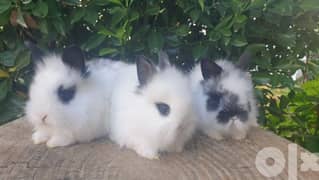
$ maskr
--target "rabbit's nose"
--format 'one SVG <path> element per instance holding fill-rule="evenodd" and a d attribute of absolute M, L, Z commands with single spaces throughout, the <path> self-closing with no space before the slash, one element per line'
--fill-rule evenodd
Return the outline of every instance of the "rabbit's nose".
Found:
<path fill-rule="evenodd" d="M 42 116 L 41 120 L 45 125 L 46 123 L 47 115 L 43 115 L 45 116 Z"/>

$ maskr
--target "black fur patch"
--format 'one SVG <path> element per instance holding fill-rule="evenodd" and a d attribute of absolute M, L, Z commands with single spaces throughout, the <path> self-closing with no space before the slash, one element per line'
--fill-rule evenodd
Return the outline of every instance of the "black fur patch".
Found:
<path fill-rule="evenodd" d="M 224 108 L 224 109 L 220 111 L 217 117 L 218 122 L 224 124 L 228 123 L 230 119 L 236 116 L 243 122 L 247 121 L 248 117 L 248 112 L 239 107 L 240 106 L 234 105 L 236 106 L 230 107 Z"/>
<path fill-rule="evenodd" d="M 62 56 L 62 60 L 65 64 L 74 69 L 82 73 L 84 73 L 86 69 L 85 65 L 84 56 L 82 51 L 79 47 L 75 46 L 69 46 L 63 50 Z"/>
<path fill-rule="evenodd" d="M 218 92 L 210 92 L 206 95 L 208 95 L 208 99 L 206 101 L 206 110 L 209 111 L 213 111 L 217 109 L 220 103 L 222 96 L 222 94 Z"/>
<path fill-rule="evenodd" d="M 139 56 L 139 58 L 136 62 L 137 72 L 137 76 L 139 81 L 140 87 L 142 87 L 146 85 L 151 79 L 155 74 L 156 73 L 156 69 L 154 65 L 143 56 Z"/>
<path fill-rule="evenodd" d="M 31 51 L 31 60 L 35 63 L 44 61 L 43 60 L 44 52 L 38 47 L 33 43 L 31 41 L 27 41 L 24 43 L 27 48 Z"/>
<path fill-rule="evenodd" d="M 249 102 L 247 103 L 248 111 L 251 112 L 252 106 L 251 108 L 251 103 Z"/>
<path fill-rule="evenodd" d="M 218 113 L 217 118 L 218 122 L 224 124 L 228 123 L 230 119 L 236 116 L 243 122 L 247 121 L 248 117 L 248 112 L 245 110 L 239 105 L 238 104 L 239 97 L 236 95 L 232 94 L 229 96 L 224 108 Z"/>
<path fill-rule="evenodd" d="M 61 84 L 61 86 L 59 86 L 57 93 L 58 96 L 60 101 L 64 104 L 68 104 L 74 97 L 76 92 L 76 87 L 75 85 L 68 88 L 64 88 Z"/>
<path fill-rule="evenodd" d="M 223 70 L 221 67 L 214 62 L 207 59 L 202 59 L 201 62 L 201 69 L 202 75 L 205 81 L 206 80 L 207 80 L 211 78 L 216 78 L 220 76 L 222 74 Z"/>

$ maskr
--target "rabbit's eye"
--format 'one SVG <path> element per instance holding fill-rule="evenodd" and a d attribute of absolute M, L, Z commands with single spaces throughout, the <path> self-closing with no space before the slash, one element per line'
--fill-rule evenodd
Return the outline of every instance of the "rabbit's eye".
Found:
<path fill-rule="evenodd" d="M 76 90 L 76 86 L 72 86 L 68 88 L 64 88 L 61 84 L 61 86 L 59 86 L 58 91 L 57 93 L 59 98 L 62 102 L 63 104 L 67 104 L 68 103 L 74 98 Z"/>
<path fill-rule="evenodd" d="M 158 110 L 162 116 L 168 116 L 170 112 L 170 107 L 169 105 L 165 103 L 159 102 L 160 103 L 155 103 L 156 106 Z"/>
<path fill-rule="evenodd" d="M 208 94 L 208 98 L 206 102 L 206 109 L 209 111 L 213 111 L 217 109 L 220 103 L 220 102 L 222 95 L 221 93 L 216 92 L 212 92 Z"/>

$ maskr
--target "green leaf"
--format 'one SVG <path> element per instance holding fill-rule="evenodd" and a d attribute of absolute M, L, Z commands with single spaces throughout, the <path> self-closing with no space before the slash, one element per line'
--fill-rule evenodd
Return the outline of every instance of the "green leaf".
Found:
<path fill-rule="evenodd" d="M 0 14 L 4 12 L 10 8 L 11 6 L 11 1 L 7 0 L 4 0 L 0 1 Z"/>
<path fill-rule="evenodd" d="M 292 16 L 293 14 L 294 6 L 293 8 L 294 3 L 293 0 L 277 0 L 272 3 L 272 8 L 269 8 L 269 11 L 273 13 L 275 13 L 282 16 Z"/>
<path fill-rule="evenodd" d="M 183 37 L 188 35 L 189 29 L 190 28 L 186 25 L 182 25 L 178 27 L 175 31 L 176 35 L 181 36 Z"/>
<path fill-rule="evenodd" d="M 145 14 L 148 15 L 157 15 L 165 11 L 165 8 L 161 9 L 159 5 L 158 7 L 157 5 L 152 7 L 147 9 L 146 8 Z"/>
<path fill-rule="evenodd" d="M 0 55 L 0 64 L 5 66 L 10 67 L 14 66 L 16 57 L 13 51 L 4 51 L 6 52 L 1 52 Z"/>
<path fill-rule="evenodd" d="M 63 0 L 63 3 L 70 6 L 76 6 L 81 4 L 81 1 L 79 0 Z"/>
<path fill-rule="evenodd" d="M 118 54 L 118 49 L 112 48 L 104 48 L 99 51 L 99 56 L 101 56 L 113 54 Z"/>
<path fill-rule="evenodd" d="M 149 35 L 147 40 L 148 46 L 149 47 L 151 51 L 156 52 L 157 52 L 162 49 L 162 48 L 164 44 L 164 39 L 163 35 L 159 32 L 155 31 L 152 31 Z"/>
<path fill-rule="evenodd" d="M 220 32 L 223 36 L 228 37 L 230 37 L 232 34 L 231 30 L 226 28 L 222 29 L 221 28 Z"/>
<path fill-rule="evenodd" d="M 46 17 L 48 13 L 48 7 L 47 3 L 42 1 L 43 0 L 38 0 L 35 7 L 34 8 L 32 12 L 33 15 L 39 17 Z"/>
<path fill-rule="evenodd" d="M 30 62 L 30 52 L 28 51 L 22 51 L 17 57 L 16 62 L 16 66 L 15 64 L 16 71 L 20 71 L 23 68 L 27 66 Z"/>
<path fill-rule="evenodd" d="M 284 47 L 291 46 L 289 47 L 294 47 L 296 44 L 296 40 L 297 38 L 295 33 L 293 32 L 286 32 L 288 33 L 278 34 L 280 33 L 276 34 L 275 35 L 274 41 L 278 44 Z"/>
<path fill-rule="evenodd" d="M 247 18 L 248 17 L 244 15 L 240 15 L 236 17 L 236 21 L 235 22 L 240 24 L 244 24 L 242 23 L 246 22 Z"/>
<path fill-rule="evenodd" d="M 9 77 L 9 73 L 5 71 L 0 69 L 0 78 L 8 78 Z"/>
<path fill-rule="evenodd" d="M 8 23 L 10 19 L 10 15 L 11 15 L 10 11 L 6 11 L 0 15 L 0 26 L 2 26 L 8 24 Z M 1 29 L 0 31 L 1 33 Z"/>
<path fill-rule="evenodd" d="M 129 14 L 129 20 L 130 22 L 134 21 L 138 19 L 140 15 L 139 15 L 138 11 L 132 10 L 134 11 L 130 11 Z"/>
<path fill-rule="evenodd" d="M 236 47 L 242 47 L 248 44 L 248 43 L 245 37 L 239 36 L 240 37 L 236 37 L 231 40 L 231 44 Z"/>
<path fill-rule="evenodd" d="M 310 11 L 319 10 L 319 4 L 318 0 L 304 0 L 300 2 L 300 6 L 303 10 L 308 11 Z"/>
<path fill-rule="evenodd" d="M 125 17 L 127 14 L 127 9 L 120 7 L 117 7 L 113 8 L 110 12 L 111 15 L 112 13 L 112 17 L 111 26 L 113 27 L 119 24 L 124 17 L 125 19 Z"/>
<path fill-rule="evenodd" d="M 221 33 L 213 30 L 211 30 L 208 35 L 209 36 L 209 40 L 212 41 L 216 42 L 217 41 L 220 39 L 221 39 L 222 36 Z"/>
<path fill-rule="evenodd" d="M 204 4 L 205 0 L 198 0 L 198 2 L 200 6 L 202 11 L 204 11 Z"/>
<path fill-rule="evenodd" d="M 124 6 L 123 5 L 121 0 L 108 0 L 109 2 L 120 6 Z"/>
<path fill-rule="evenodd" d="M 233 23 L 232 18 L 233 20 L 233 16 L 232 15 L 228 15 L 230 16 L 223 17 L 219 22 L 215 28 L 215 30 L 226 29 L 230 29 L 230 27 L 231 27 Z"/>
<path fill-rule="evenodd" d="M 264 7 L 264 4 L 266 4 L 267 0 L 252 0 L 249 6 L 249 8 L 260 8 Z"/>
<path fill-rule="evenodd" d="M 279 106 L 282 111 L 283 109 L 284 111 L 285 107 L 286 109 L 289 103 L 289 99 L 285 96 L 281 96 L 280 99 L 280 101 Z"/>
<path fill-rule="evenodd" d="M 86 13 L 84 17 L 84 20 L 92 25 L 95 25 L 97 23 L 99 15 L 98 16 L 98 11 L 96 9 L 92 8 L 88 8 L 87 10 L 86 8 Z"/>
<path fill-rule="evenodd" d="M 2 80 L 4 81 L 0 81 L 0 103 L 5 97 L 6 99 L 7 94 L 9 90 L 9 81 L 7 80 Z"/>
<path fill-rule="evenodd" d="M 195 46 L 192 50 L 193 57 L 196 59 L 199 59 L 200 58 L 207 53 L 208 47 L 201 44 L 199 44 Z"/>
<path fill-rule="evenodd" d="M 103 35 L 106 36 L 115 36 L 115 32 L 114 34 L 113 32 L 109 30 L 104 27 L 102 27 L 99 31 L 98 33 Z"/>
<path fill-rule="evenodd" d="M 39 27 L 40 31 L 44 34 L 48 34 L 48 25 L 46 20 L 40 20 L 39 23 Z"/>
<path fill-rule="evenodd" d="M 20 1 L 24 4 L 28 4 L 32 2 L 32 0 L 22 0 Z"/>
<path fill-rule="evenodd" d="M 101 44 L 102 44 L 105 39 L 104 35 L 98 34 L 94 34 L 96 35 L 91 36 L 83 46 L 82 46 L 85 51 L 89 51 L 95 48 Z"/>
<path fill-rule="evenodd" d="M 79 21 L 84 16 L 86 12 L 85 8 L 79 8 L 77 9 L 72 13 L 71 18 L 71 24 L 75 24 L 74 23 Z"/>
<path fill-rule="evenodd" d="M 199 18 L 201 14 L 201 11 L 199 9 L 195 9 L 191 11 L 190 12 L 189 14 L 190 16 L 193 21 L 193 22 L 197 22 L 197 21 Z"/>
<path fill-rule="evenodd" d="M 57 32 L 62 35 L 65 36 L 66 34 L 65 30 L 65 26 L 64 21 L 60 18 L 56 18 L 58 19 L 53 20 L 53 22 L 52 22 Z"/>
<path fill-rule="evenodd" d="M 319 136 L 309 136 L 305 137 L 305 139 L 304 146 L 309 150 L 312 152 L 319 152 Z"/>
<path fill-rule="evenodd" d="M 94 0 L 93 2 L 94 4 L 99 6 L 103 6 L 107 5 L 111 3 L 110 0 Z"/>
<path fill-rule="evenodd" d="M 11 120 L 13 120 L 23 115 L 23 110 L 25 98 L 23 98 L 15 94 L 11 93 L 9 93 L 6 99 L 0 103 L 0 124 L 3 124 Z"/>

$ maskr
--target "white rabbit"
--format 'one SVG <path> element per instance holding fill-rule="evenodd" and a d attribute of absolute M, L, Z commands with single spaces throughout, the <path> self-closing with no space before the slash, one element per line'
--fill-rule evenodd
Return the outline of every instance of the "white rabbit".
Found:
<path fill-rule="evenodd" d="M 191 73 L 192 88 L 194 101 L 199 117 L 198 126 L 199 130 L 203 132 L 210 137 L 219 140 L 223 139 L 225 137 L 231 137 L 234 139 L 244 139 L 251 126 L 257 126 L 257 118 L 258 112 L 256 102 L 254 95 L 254 90 L 251 78 L 249 73 L 242 70 L 238 67 L 243 67 L 249 60 L 249 55 L 247 51 L 240 57 L 239 64 L 236 66 L 229 61 L 223 60 L 219 60 L 215 62 L 203 59 L 200 64 L 195 67 Z"/>
<path fill-rule="evenodd" d="M 117 81 L 112 94 L 111 118 L 110 129 L 110 138 L 122 147 L 126 147 L 135 150 L 137 154 L 150 159 L 154 159 L 158 158 L 159 152 L 167 151 L 169 152 L 174 151 L 178 152 L 182 151 L 186 141 L 190 139 L 195 129 L 195 114 L 193 110 L 190 88 L 190 82 L 187 76 L 183 74 L 174 67 L 169 64 L 168 57 L 164 54 L 160 52 L 159 63 L 159 67 L 155 66 L 144 58 L 139 58 L 136 65 L 129 64 L 119 72 L 118 77 L 113 81 Z"/>
<path fill-rule="evenodd" d="M 110 92 L 114 77 L 117 68 L 111 68 L 108 64 L 101 61 L 93 61 L 85 66 L 84 57 L 81 50 L 75 46 L 69 47 L 64 49 L 61 55 L 55 54 L 50 54 L 46 55 L 32 43 L 25 43 L 31 49 L 32 55 L 32 59 L 36 61 L 36 70 L 29 92 L 29 99 L 25 108 L 27 120 L 34 126 L 34 132 L 31 138 L 35 144 L 44 143 L 49 147 L 65 146 L 79 142 L 86 142 L 99 137 L 107 135 L 109 128 L 108 116 L 109 112 L 108 105 Z"/>

